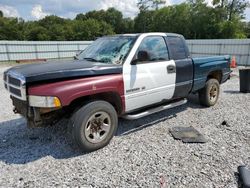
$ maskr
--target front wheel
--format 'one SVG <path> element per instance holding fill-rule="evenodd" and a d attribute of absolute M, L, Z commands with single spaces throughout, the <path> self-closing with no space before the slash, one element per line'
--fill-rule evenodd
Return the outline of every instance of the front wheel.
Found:
<path fill-rule="evenodd" d="M 209 79 L 206 83 L 204 88 L 199 91 L 199 98 L 200 104 L 207 107 L 214 106 L 217 102 L 219 97 L 220 91 L 220 85 L 218 81 L 219 80 L 213 79 Z"/>
<path fill-rule="evenodd" d="M 71 125 L 68 127 L 72 127 L 70 131 L 74 142 L 79 146 L 81 150 L 90 152 L 101 148 L 107 145 L 110 141 L 114 135 L 117 129 L 118 123 L 118 119 L 117 114 L 114 108 L 110 103 L 103 101 L 95 101 L 89 103 L 78 110 L 73 116 L 72 121 L 70 121 Z"/>

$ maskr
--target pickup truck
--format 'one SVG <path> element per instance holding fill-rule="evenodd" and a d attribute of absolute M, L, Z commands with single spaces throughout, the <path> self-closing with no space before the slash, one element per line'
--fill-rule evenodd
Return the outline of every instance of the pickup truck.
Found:
<path fill-rule="evenodd" d="M 220 56 L 197 58 L 191 58 L 184 37 L 178 34 L 166 33 L 143 33 L 141 34 L 128 34 L 100 37 L 76 56 L 75 60 L 63 60 L 59 62 L 52 62 L 37 64 L 30 64 L 18 66 L 11 68 L 4 73 L 4 80 L 5 88 L 9 91 L 14 107 L 14 112 L 22 115 L 27 119 L 28 127 L 38 127 L 52 125 L 64 117 L 69 119 L 69 132 L 74 142 L 84 151 L 93 151 L 106 146 L 110 141 L 118 128 L 118 116 L 131 120 L 140 118 L 170 108 L 185 104 L 187 96 L 191 93 L 199 93 L 200 104 L 208 107 L 215 105 L 219 97 L 220 85 L 230 79 L 230 56 Z"/>

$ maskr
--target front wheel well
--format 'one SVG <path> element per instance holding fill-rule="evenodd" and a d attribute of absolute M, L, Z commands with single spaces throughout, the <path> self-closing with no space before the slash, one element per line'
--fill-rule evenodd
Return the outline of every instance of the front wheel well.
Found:
<path fill-rule="evenodd" d="M 92 95 L 86 96 L 81 97 L 74 100 L 73 100 L 67 108 L 70 109 L 71 112 L 75 111 L 80 108 L 84 105 L 88 103 L 89 101 L 102 100 L 107 102 L 111 104 L 115 109 L 118 115 L 122 114 L 123 110 L 122 100 L 119 94 L 115 92 L 106 92 L 104 93 L 100 93 Z"/>
<path fill-rule="evenodd" d="M 222 71 L 218 71 L 220 70 L 216 71 L 213 71 L 208 74 L 207 80 L 211 79 L 215 79 L 218 80 L 219 83 L 221 83 L 222 79 Z"/>

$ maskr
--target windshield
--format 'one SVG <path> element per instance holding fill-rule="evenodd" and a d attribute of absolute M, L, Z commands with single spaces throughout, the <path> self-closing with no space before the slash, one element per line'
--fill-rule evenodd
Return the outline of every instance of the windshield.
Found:
<path fill-rule="evenodd" d="M 122 64 L 133 45 L 136 38 L 135 36 L 114 36 L 110 37 L 106 37 L 100 38 L 95 41 L 83 51 L 81 52 L 77 58 L 82 60 L 84 59 L 89 61 L 106 63 L 109 64 Z"/>

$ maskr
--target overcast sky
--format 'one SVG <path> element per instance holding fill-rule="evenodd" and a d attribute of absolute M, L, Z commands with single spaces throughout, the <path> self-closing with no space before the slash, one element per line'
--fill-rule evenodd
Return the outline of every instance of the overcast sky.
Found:
<path fill-rule="evenodd" d="M 21 17 L 27 20 L 35 20 L 40 19 L 46 16 L 51 14 L 66 18 L 74 18 L 79 13 L 84 13 L 93 10 L 106 9 L 110 7 L 114 7 L 122 12 L 125 17 L 135 17 L 138 12 L 136 5 L 137 0 L 0 0 L 0 10 L 2 10 L 5 16 L 10 17 Z M 186 0 L 167 0 L 166 5 L 177 4 L 182 2 Z M 250 9 L 248 8 L 246 12 L 246 20 L 250 21 Z M 206 0 L 209 2 L 210 0 Z"/>

